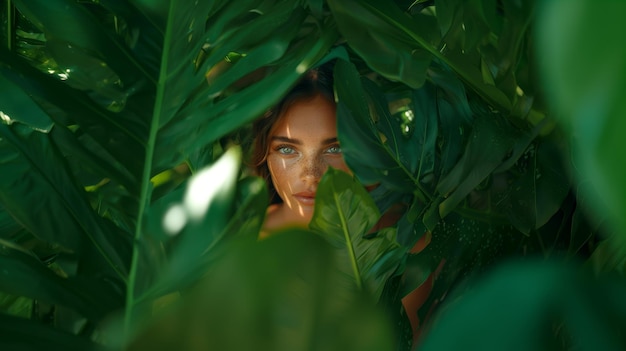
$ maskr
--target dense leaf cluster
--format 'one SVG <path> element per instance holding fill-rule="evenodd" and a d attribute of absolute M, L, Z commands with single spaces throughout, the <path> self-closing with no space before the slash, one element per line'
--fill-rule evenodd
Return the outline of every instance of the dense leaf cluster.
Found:
<path fill-rule="evenodd" d="M 210 349 L 412 349 L 416 340 L 426 349 L 531 349 L 544 348 L 621 349 L 626 310 L 622 302 L 624 262 L 623 223 L 625 171 L 621 159 L 624 106 L 618 94 L 625 91 L 624 49 L 603 44 L 617 41 L 624 5 L 500 0 L 440 0 L 412 1 L 340 0 L 135 1 L 3 0 L 0 15 L 0 274 L 0 344 L 2 348 L 41 349 Z M 264 241 L 256 242 L 269 200 L 266 185 L 244 166 L 253 136 L 249 124 L 277 102 L 309 68 L 333 62 L 339 137 L 345 158 L 355 177 L 330 169 L 320 183 L 310 230 L 288 230 Z M 416 291 L 426 291 L 429 297 L 415 310 L 402 305 Z M 580 60 L 572 38 L 580 36 L 588 47 Z M 619 277 L 596 279 L 606 271 L 619 273 Z M 421 324 L 414 334 L 410 321 L 418 318 Z M 579 273 L 590 265 L 596 274 Z"/>

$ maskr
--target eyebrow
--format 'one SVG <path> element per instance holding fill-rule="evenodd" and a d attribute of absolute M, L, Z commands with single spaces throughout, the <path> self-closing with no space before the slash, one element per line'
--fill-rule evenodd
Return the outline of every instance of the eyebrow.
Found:
<path fill-rule="evenodd" d="M 302 145 L 302 142 L 298 139 L 293 139 L 288 137 L 282 136 L 274 136 L 270 139 L 273 141 L 280 141 L 290 143 L 297 145 Z M 323 140 L 321 144 L 324 145 L 338 142 L 338 141 L 337 137 L 334 137 Z"/>

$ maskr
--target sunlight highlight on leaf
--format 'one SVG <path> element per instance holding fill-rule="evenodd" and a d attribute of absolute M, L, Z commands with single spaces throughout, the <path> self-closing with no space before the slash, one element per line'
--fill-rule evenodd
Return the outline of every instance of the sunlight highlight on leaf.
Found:
<path fill-rule="evenodd" d="M 240 147 L 233 147 L 226 151 L 225 154 L 212 165 L 201 170 L 193 177 L 190 180 L 185 192 L 182 204 L 175 204 L 167 211 L 163 219 L 163 226 L 167 233 L 171 235 L 175 235 L 179 233 L 189 221 L 199 221 L 203 219 L 213 201 L 221 197 L 224 189 L 231 189 L 237 181 L 239 168 L 241 161 L 242 153 Z"/>

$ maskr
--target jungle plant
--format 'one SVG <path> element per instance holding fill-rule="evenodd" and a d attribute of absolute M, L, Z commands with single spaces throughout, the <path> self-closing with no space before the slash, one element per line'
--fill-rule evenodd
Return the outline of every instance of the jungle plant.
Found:
<path fill-rule="evenodd" d="M 437 1 L 314 0 L 150 1 L 3 0 L 0 58 L 0 299 L 0 345 L 27 349 L 170 348 L 351 349 L 411 349 L 413 345 L 407 313 L 416 313 L 425 327 L 419 343 L 427 349 L 458 348 L 446 334 L 464 335 L 454 323 L 484 313 L 486 326 L 495 328 L 524 308 L 514 286 L 543 286 L 532 294 L 528 317 L 509 320 L 513 327 L 540 324 L 546 328 L 518 328 L 516 333 L 501 333 L 493 345 L 581 347 L 625 345 L 613 327 L 626 316 L 619 300 L 600 296 L 624 290 L 622 278 L 599 282 L 576 270 L 587 262 L 604 271 L 623 271 L 619 194 L 609 198 L 610 214 L 603 219 L 587 205 L 603 206 L 593 192 L 578 190 L 583 183 L 568 162 L 571 130 L 555 126 L 558 114 L 584 121 L 569 104 L 568 86 L 557 85 L 559 55 L 545 67 L 537 57 L 549 57 L 567 32 L 545 39 L 536 33 L 549 27 L 547 18 L 577 18 L 582 30 L 601 18 L 595 8 L 576 7 L 578 18 L 559 6 L 509 0 Z M 256 240 L 268 202 L 264 183 L 241 166 L 251 139 L 249 124 L 280 99 L 307 69 L 332 60 L 334 67 L 339 137 L 354 178 L 332 169 L 322 178 L 310 231 L 290 230 L 259 244 Z M 403 310 L 401 299 L 428 281 L 434 281 L 429 297 L 419 311 Z M 526 266 L 505 265 L 481 286 L 472 279 L 508 259 L 541 257 L 540 262 Z M 611 145 L 596 143 L 592 152 L 613 158 L 620 142 L 611 133 Z M 619 116 L 614 91 L 624 88 L 619 78 L 604 103 L 610 116 Z M 370 231 L 384 213 L 400 213 L 392 227 Z M 597 187 L 603 195 L 624 172 L 606 170 L 607 179 Z M 568 302 L 551 296 L 591 285 Z M 553 107 L 544 86 L 562 91 Z M 424 235 L 430 244 L 419 253 L 410 251 Z M 503 308 L 491 312 L 492 296 L 501 296 Z M 530 314 L 559 305 L 554 315 Z M 463 346 L 485 349 L 485 340 Z M 528 334 L 543 336 L 523 343 Z M 621 125 L 609 116 L 605 125 Z M 602 315 L 588 317 L 588 309 Z M 597 173 L 584 173 L 594 181 Z"/>

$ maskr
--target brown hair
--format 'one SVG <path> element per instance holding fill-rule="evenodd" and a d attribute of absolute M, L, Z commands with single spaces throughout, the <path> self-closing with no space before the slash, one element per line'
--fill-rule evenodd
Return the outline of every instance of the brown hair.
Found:
<path fill-rule="evenodd" d="M 253 168 L 255 175 L 264 178 L 268 186 L 270 198 L 270 203 L 279 203 L 281 200 L 277 194 L 272 182 L 267 164 L 267 158 L 269 150 L 269 142 L 268 138 L 273 126 L 291 105 L 298 101 L 311 99 L 319 95 L 334 103 L 333 79 L 331 70 L 333 66 L 325 65 L 309 70 L 285 96 L 281 101 L 268 111 L 254 123 L 252 130 L 255 137 L 250 162 L 250 166 Z"/>

